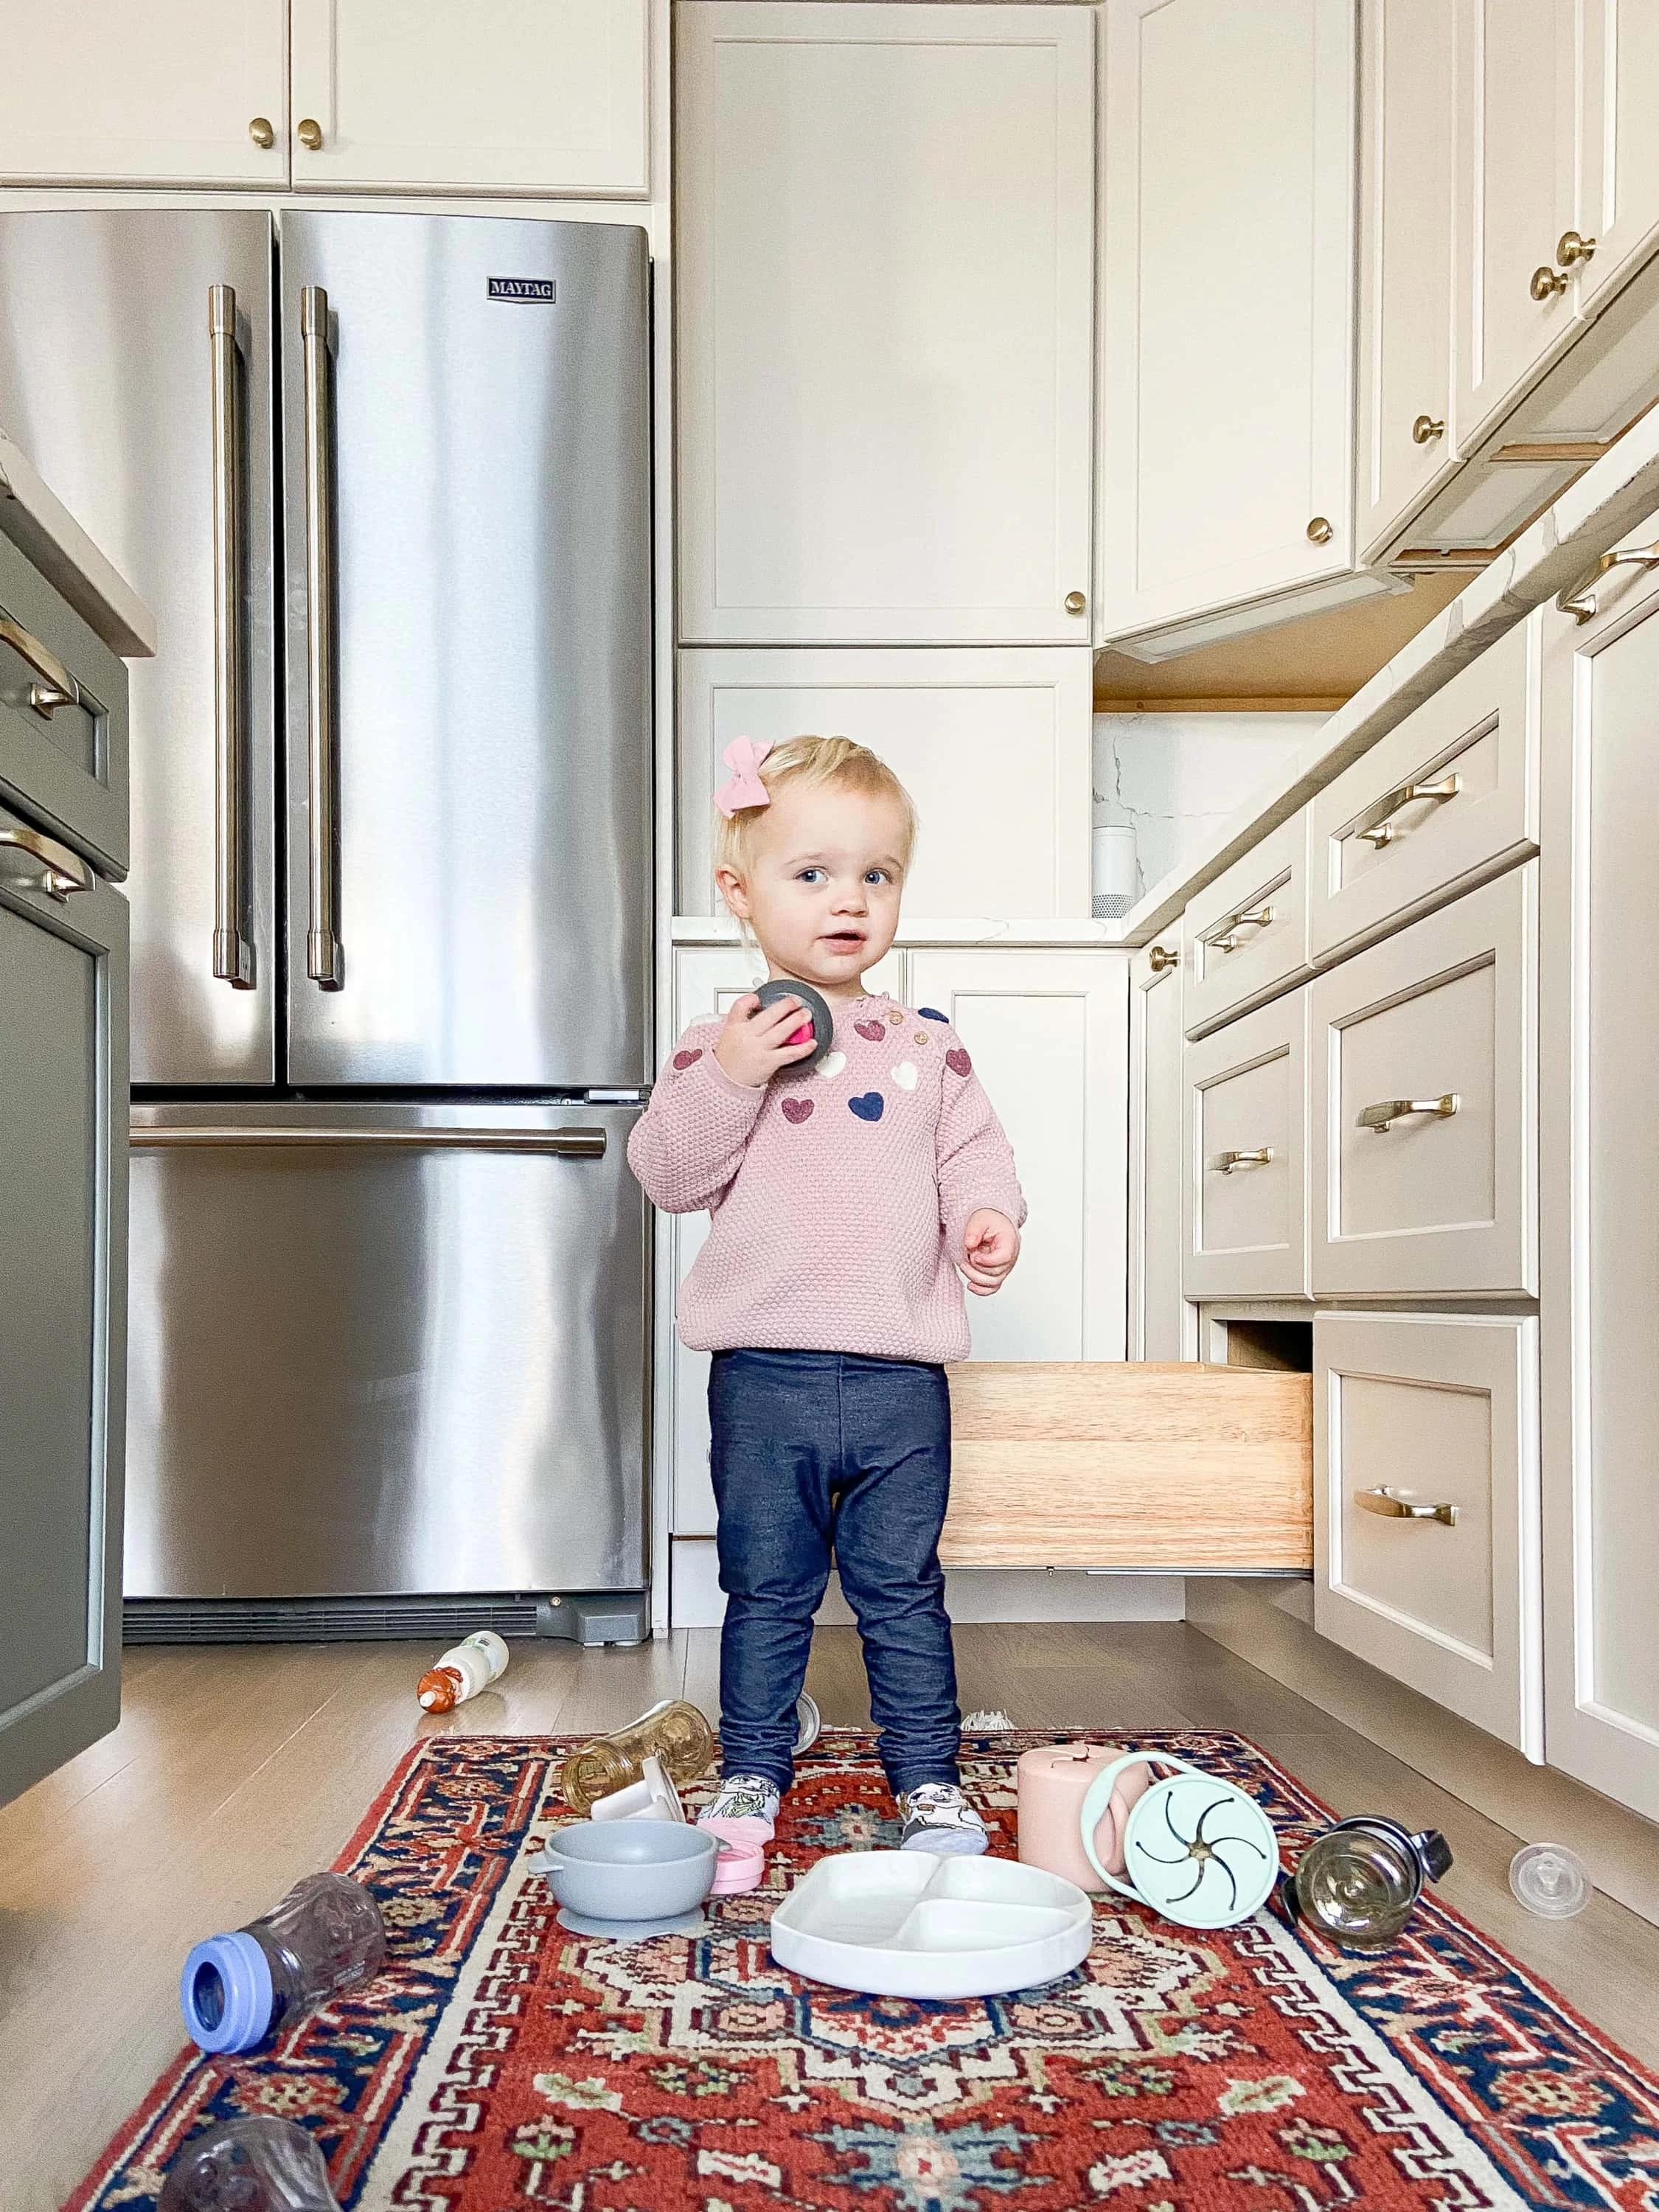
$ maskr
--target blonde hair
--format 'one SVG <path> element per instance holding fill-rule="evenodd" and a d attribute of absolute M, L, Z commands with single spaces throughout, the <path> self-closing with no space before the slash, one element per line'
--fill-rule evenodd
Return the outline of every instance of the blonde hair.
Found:
<path fill-rule="evenodd" d="M 800 735 L 775 746 L 761 763 L 757 775 L 772 799 L 784 789 L 798 786 L 830 787 L 870 797 L 890 799 L 898 804 L 904 819 L 900 858 L 907 869 L 918 831 L 917 814 L 910 796 L 891 769 L 869 749 L 845 737 Z M 728 818 L 716 811 L 713 865 L 745 877 L 751 865 L 753 840 L 766 810 L 751 805 Z"/>

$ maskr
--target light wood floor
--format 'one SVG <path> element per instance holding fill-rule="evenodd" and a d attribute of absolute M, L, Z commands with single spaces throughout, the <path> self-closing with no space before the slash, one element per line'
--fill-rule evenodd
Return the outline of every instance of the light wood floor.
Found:
<path fill-rule="evenodd" d="M 437 1721 L 419 1716 L 412 1692 L 432 1645 L 293 1646 L 129 1651 L 121 1728 L 0 1814 L 0 2205 L 7 2212 L 56 2212 L 118 2124 L 181 2045 L 176 1975 L 191 1942 L 260 1912 L 298 1875 L 332 1859 L 413 1735 L 421 1732 L 597 1732 L 621 1723 L 661 1695 L 686 1694 L 713 1715 L 717 1709 L 717 1634 L 692 1631 L 629 1654 L 518 1643 L 501 1686 Z M 1247 1733 L 1339 1811 L 1379 1810 L 1446 1832 L 1457 1859 L 1443 1893 L 1637 2055 L 1659 2066 L 1659 1929 L 1601 1897 L 1577 1921 L 1555 1925 L 1530 1918 L 1510 1896 L 1505 1871 L 1517 1839 L 1194 1630 L 1179 1624 L 962 1626 L 957 1641 L 963 1709 L 1002 1707 L 1023 1728 L 1224 1727 Z M 820 1629 L 809 1683 L 832 1724 L 867 1718 L 856 1639 L 850 1629 Z"/>

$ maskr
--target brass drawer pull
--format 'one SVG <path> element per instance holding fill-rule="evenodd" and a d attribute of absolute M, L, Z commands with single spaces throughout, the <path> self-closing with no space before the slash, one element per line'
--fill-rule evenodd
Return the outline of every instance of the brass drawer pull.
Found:
<path fill-rule="evenodd" d="M 1659 540 L 1649 547 L 1604 553 L 1576 582 L 1559 593 L 1555 605 L 1560 611 L 1572 613 L 1580 625 L 1593 619 L 1599 608 L 1594 587 L 1606 574 L 1618 566 L 1629 565 L 1646 569 L 1659 566 Z"/>
<path fill-rule="evenodd" d="M 10 647 L 42 681 L 30 687 L 27 704 L 44 719 L 48 719 L 59 708 L 67 705 L 81 706 L 83 702 L 78 684 L 64 664 L 46 647 L 9 616 L 0 611 L 0 641 Z"/>
<path fill-rule="evenodd" d="M 1382 810 L 1372 824 L 1358 832 L 1360 837 L 1379 849 L 1393 842 L 1397 833 L 1393 817 L 1410 805 L 1421 802 L 1443 804 L 1457 797 L 1462 789 L 1461 775 L 1455 774 L 1433 783 L 1408 782 L 1389 794 L 1382 804 Z"/>
<path fill-rule="evenodd" d="M 1370 1105 L 1360 1113 L 1357 1126 L 1381 1133 L 1386 1133 L 1395 1121 L 1412 1115 L 1426 1115 L 1442 1118 L 1454 1117 L 1461 1109 L 1460 1094 L 1449 1093 L 1433 1099 L 1395 1099 Z"/>
<path fill-rule="evenodd" d="M 1446 426 L 1444 418 L 1435 418 L 1424 412 L 1415 418 L 1412 428 L 1413 441 L 1423 447 L 1443 435 Z"/>
<path fill-rule="evenodd" d="M 1386 1485 L 1355 1492 L 1355 1503 L 1364 1510 L 1381 1516 L 1409 1521 L 1433 1521 L 1451 1528 L 1456 1526 L 1460 1510 L 1454 1503 L 1425 1504 L 1407 1499 Z"/>
<path fill-rule="evenodd" d="M 1571 281 L 1567 276 L 1559 273 L 1546 264 L 1537 267 L 1533 273 L 1528 288 L 1531 298 L 1535 301 L 1541 303 L 1567 290 Z"/>
<path fill-rule="evenodd" d="M 1161 974 L 1177 966 L 1179 963 L 1179 953 L 1155 943 L 1149 950 L 1148 963 L 1153 975 Z"/>
<path fill-rule="evenodd" d="M 1556 259 L 1563 269 L 1569 268 L 1577 263 L 1589 261 L 1593 258 L 1598 241 L 1595 237 L 1584 238 L 1574 229 L 1569 229 L 1561 235 L 1556 248 Z"/>
<path fill-rule="evenodd" d="M 0 827 L 0 848 L 20 851 L 38 864 L 41 871 L 40 881 L 24 887 L 37 890 L 64 903 L 71 893 L 89 891 L 94 881 L 91 872 L 73 852 L 52 839 L 21 825 Z"/>
<path fill-rule="evenodd" d="M 1263 929 L 1272 925 L 1275 918 L 1275 909 L 1272 904 L 1263 904 L 1256 908 L 1243 910 L 1227 918 L 1218 933 L 1207 940 L 1212 946 L 1224 954 L 1230 954 L 1248 940 L 1241 938 L 1238 933 L 1243 929 Z"/>
<path fill-rule="evenodd" d="M 1230 1175 L 1240 1167 L 1271 1164 L 1275 1152 L 1272 1146 L 1255 1149 L 1223 1151 L 1215 1162 L 1216 1168 L 1222 1175 Z"/>

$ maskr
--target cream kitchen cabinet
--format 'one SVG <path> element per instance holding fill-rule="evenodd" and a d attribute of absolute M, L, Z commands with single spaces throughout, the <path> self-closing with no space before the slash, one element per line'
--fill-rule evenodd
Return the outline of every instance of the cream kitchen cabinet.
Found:
<path fill-rule="evenodd" d="M 1182 1051 L 1181 959 L 1178 930 L 1133 955 L 1130 964 L 1129 1094 L 1128 1356 L 1133 1361 L 1176 1362 L 1193 1358 L 1194 1337 L 1181 1280 Z"/>
<path fill-rule="evenodd" d="M 1007 1130 L 1030 1212 L 1017 1272 L 994 1299 L 969 1299 L 974 1358 L 1008 1360 L 1122 1358 L 1125 1345 L 1127 955 L 1118 952 L 918 949 L 890 954 L 869 979 L 908 1005 L 931 1005 L 953 1020 Z M 712 1534 L 715 1511 L 708 1474 L 707 1356 L 674 1345 L 672 1414 L 672 1529 L 676 1537 Z M 675 957 L 676 1033 L 695 1020 L 721 1015 L 752 986 L 764 967 L 744 947 L 681 948 Z M 683 1283 L 708 1233 L 707 1215 L 664 1217 L 659 1227 L 672 1239 L 674 1284 Z"/>
<path fill-rule="evenodd" d="M 1548 1043 L 1540 1103 L 1547 1758 L 1552 1763 L 1652 1819 L 1659 1819 L 1659 1638 L 1655 1632 L 1659 1550 L 1654 1468 L 1659 1464 L 1659 1369 L 1654 1355 L 1654 1314 L 1659 1308 L 1659 1179 L 1654 1170 L 1659 992 L 1659 869 L 1655 866 L 1654 763 L 1659 746 L 1659 574 L 1624 566 L 1608 573 L 1590 595 L 1598 612 L 1584 623 L 1553 613 L 1545 650 L 1545 767 L 1540 1024 Z M 1637 543 L 1655 544 L 1659 517 L 1644 525 Z"/>
<path fill-rule="evenodd" d="M 1302 1297 L 1307 1294 L 1306 1076 L 1308 991 L 1304 986 L 1186 1047 L 1182 1055 L 1182 1291 L 1187 1298 Z"/>
<path fill-rule="evenodd" d="M 805 732 L 843 735 L 871 746 L 899 774 L 917 805 L 921 830 L 905 891 L 911 916 L 1087 921 L 1091 905 L 1086 824 L 1091 805 L 1091 653 L 1082 645 L 1068 648 L 684 650 L 678 662 L 679 912 L 687 915 L 719 911 L 712 873 L 713 791 L 726 775 L 720 755 L 735 736 L 780 742 Z M 991 821 L 996 825 L 994 859 L 986 839 Z"/>
<path fill-rule="evenodd" d="M 409 0 L 392 9 L 374 0 L 84 0 L 70 9 L 0 0 L 7 110 L 0 137 L 0 181 L 254 186 L 272 190 L 450 191 L 646 198 L 649 191 L 649 0 Z"/>
<path fill-rule="evenodd" d="M 1315 1625 L 1320 1633 L 1539 1760 L 1544 1753 L 1538 1490 L 1536 1321 L 1437 1316 L 1320 1314 L 1314 1322 Z"/>
<path fill-rule="evenodd" d="M 38 0 L 0 0 L 0 57 L 3 57 L 4 115 L 0 123 L 0 183 L 193 184 L 282 188 L 289 170 L 288 0 L 87 0 L 70 7 L 42 6 Z"/>
<path fill-rule="evenodd" d="M 1127 955 L 1117 951 L 918 948 L 907 955 L 908 1002 L 945 1012 L 968 1049 L 1010 1139 L 1030 1215 L 1017 1271 L 993 1299 L 969 1299 L 974 1358 L 1001 1360 L 1122 1358 L 1126 1347 Z"/>
<path fill-rule="evenodd" d="M 1317 977 L 1310 988 L 1311 1280 L 1314 1295 L 1536 1295 L 1536 873 L 1531 865 L 1516 870 Z"/>
<path fill-rule="evenodd" d="M 1248 1008 L 1279 994 L 1309 971 L 1308 927 L 1309 811 L 1305 807 L 1274 830 L 1193 898 L 1183 918 L 1182 1021 L 1188 1036 L 1200 1036 Z"/>
<path fill-rule="evenodd" d="M 1271 8 L 1240 8 L 1229 0 L 1107 0 L 1104 58 L 1102 398 L 1099 411 L 1099 635 L 1148 659 L 1381 587 L 1353 568 L 1352 350 L 1354 81 L 1354 0 L 1279 0 Z"/>
<path fill-rule="evenodd" d="M 775 0 L 689 0 L 676 9 L 679 622 L 684 641 L 746 643 L 1088 643 L 1094 161 L 1092 9 L 1061 6 L 784 4 Z"/>
<path fill-rule="evenodd" d="M 299 191 L 476 191 L 645 198 L 649 194 L 650 0 L 402 0 L 392 9 L 380 0 L 290 0 L 294 187 Z"/>
<path fill-rule="evenodd" d="M 1446 0 L 1362 0 L 1360 80 L 1359 347 L 1355 496 L 1358 544 L 1368 560 L 1383 550 L 1455 462 L 1456 439 L 1451 419 L 1451 262 L 1453 235 L 1454 15 Z"/>

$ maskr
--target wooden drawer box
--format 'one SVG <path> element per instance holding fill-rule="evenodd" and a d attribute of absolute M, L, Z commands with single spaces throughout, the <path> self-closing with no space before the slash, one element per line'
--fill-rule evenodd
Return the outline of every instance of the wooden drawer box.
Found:
<path fill-rule="evenodd" d="M 1097 1568 L 1160 1571 L 1305 1571 L 1311 1565 L 1311 1377 L 1292 1373 L 1185 1364 L 969 1362 L 950 1369 L 953 1443 L 951 1501 L 939 1552 L 946 1566 Z"/>
<path fill-rule="evenodd" d="M 1308 843 L 1310 811 L 1305 808 L 1268 834 L 1194 898 L 1183 918 L 1182 1021 L 1187 1036 L 1196 1036 L 1280 992 L 1309 972 L 1308 915 Z"/>
<path fill-rule="evenodd" d="M 1535 863 L 1515 871 L 1342 964 L 1311 985 L 1310 1094 L 1311 1278 L 1314 1295 L 1534 1294 L 1536 1290 Z"/>
<path fill-rule="evenodd" d="M 1342 1314 L 1315 1319 L 1316 1628 L 1322 1634 L 1538 1760 L 1543 1755 L 1537 1422 L 1536 1328 L 1534 1320 Z"/>
<path fill-rule="evenodd" d="M 0 538 L 0 801 L 15 805 L 24 815 L 88 857 L 106 875 L 125 876 L 129 860 L 126 674 L 122 662 L 12 544 Z"/>
<path fill-rule="evenodd" d="M 1534 617 L 1511 630 L 1365 753 L 1312 800 L 1309 903 L 1310 957 L 1318 966 L 1412 920 L 1538 849 L 1538 766 L 1540 708 L 1540 620 Z"/>
<path fill-rule="evenodd" d="M 1186 1297 L 1303 1296 L 1307 1291 L 1305 1056 L 1308 993 L 1305 988 L 1236 1021 L 1212 1036 L 1186 1046 L 1182 1057 L 1182 1290 Z"/>

